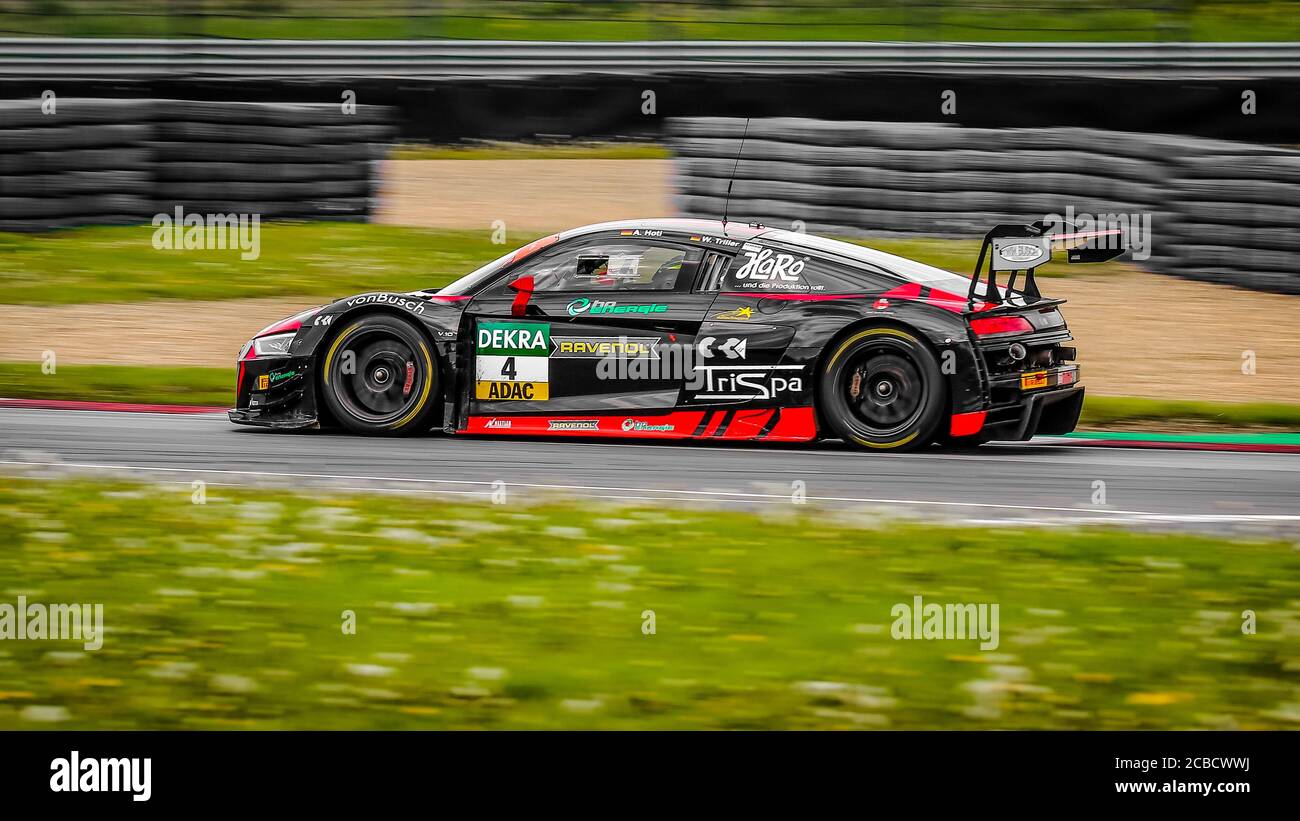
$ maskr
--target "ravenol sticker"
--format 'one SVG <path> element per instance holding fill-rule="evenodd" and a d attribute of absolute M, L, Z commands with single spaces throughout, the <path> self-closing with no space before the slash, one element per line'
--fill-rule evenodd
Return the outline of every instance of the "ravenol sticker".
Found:
<path fill-rule="evenodd" d="M 581 336 L 553 336 L 554 349 L 550 355 L 555 358 L 601 359 L 607 357 L 660 359 L 657 349 L 660 339 L 653 337 L 603 337 Z"/>

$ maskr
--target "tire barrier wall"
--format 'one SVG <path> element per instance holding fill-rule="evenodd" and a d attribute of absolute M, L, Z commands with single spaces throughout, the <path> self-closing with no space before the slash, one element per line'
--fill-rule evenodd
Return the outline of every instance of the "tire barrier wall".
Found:
<path fill-rule="evenodd" d="M 375 195 L 377 161 L 396 136 L 390 108 L 359 105 L 348 115 L 336 104 L 205 102 L 176 100 L 56 98 L 54 113 L 42 113 L 41 100 L 0 100 L 0 231 L 35 231 L 94 224 L 131 224 L 150 221 L 156 213 L 174 214 L 177 207 L 187 213 L 260 215 L 261 219 L 327 219 L 362 221 L 370 217 Z"/>
<path fill-rule="evenodd" d="M 685 215 L 717 219 L 722 215 L 728 180 L 736 169 L 729 210 L 732 219 L 786 228 L 800 220 L 811 233 L 856 236 L 980 236 L 999 222 L 1027 223 L 1053 214 L 1128 215 L 1139 225 L 1150 216 L 1149 258 L 1139 263 L 1156 272 L 1277 292 L 1300 294 L 1300 236 L 1293 227 L 1300 221 L 1300 151 L 1200 138 L 1069 128 L 985 129 L 926 123 L 846 122 L 785 118 L 751 120 L 740 161 L 736 160 L 746 120 L 737 118 L 688 118 L 669 121 L 676 207 Z"/>
<path fill-rule="evenodd" d="M 664 118 L 709 117 L 791 117 L 854 121 L 935 122 L 985 128 L 1076 126 L 1146 133 L 1165 133 L 1279 144 L 1300 144 L 1300 77 L 1242 79 L 1225 75 L 1215 80 L 1119 79 L 1084 74 L 1076 76 L 1006 75 L 971 77 L 955 69 L 952 74 L 851 73 L 697 74 L 631 76 L 584 74 L 549 78 L 412 80 L 378 79 L 363 80 L 246 78 L 237 81 L 167 75 L 147 81 L 91 79 L 0 80 L 0 99 L 40 97 L 48 89 L 61 99 L 76 97 L 280 102 L 288 100 L 337 105 L 346 91 L 354 92 L 358 102 L 395 108 L 403 141 L 444 143 L 467 139 L 520 140 L 630 138 L 656 140 L 664 134 Z M 1243 91 L 1248 89 L 1258 97 L 1255 114 L 1242 115 Z M 947 91 L 956 97 L 956 113 L 940 110 Z"/>

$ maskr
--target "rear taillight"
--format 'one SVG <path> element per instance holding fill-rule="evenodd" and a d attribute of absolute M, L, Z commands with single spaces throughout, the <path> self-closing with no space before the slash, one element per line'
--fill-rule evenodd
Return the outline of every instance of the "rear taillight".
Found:
<path fill-rule="evenodd" d="M 977 336 L 985 336 L 1020 333 L 1033 332 L 1033 327 L 1027 319 L 1021 316 L 999 316 L 972 319 L 970 324 L 973 331 Z"/>

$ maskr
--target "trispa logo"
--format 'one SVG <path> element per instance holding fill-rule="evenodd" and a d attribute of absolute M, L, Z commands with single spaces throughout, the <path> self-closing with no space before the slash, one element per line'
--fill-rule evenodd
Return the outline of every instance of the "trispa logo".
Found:
<path fill-rule="evenodd" d="M 184 250 L 241 250 L 240 259 L 247 261 L 257 260 L 260 256 L 260 214 L 213 214 L 185 213 L 182 206 L 177 205 L 173 215 L 158 213 L 153 217 L 152 226 L 156 229 L 152 238 L 152 245 L 155 250 L 179 251 Z"/>
<path fill-rule="evenodd" d="M 693 400 L 770 400 L 787 393 L 799 393 L 803 391 L 803 365 L 735 365 L 696 366 L 696 374 L 704 374 L 702 392 L 694 396 Z"/>
<path fill-rule="evenodd" d="M 923 602 L 922 596 L 916 595 L 911 606 L 905 603 L 894 604 L 890 613 L 895 619 L 891 628 L 891 636 L 897 640 L 969 640 L 980 639 L 980 650 L 996 650 L 999 645 L 999 604 L 950 603 L 945 605 Z"/>
<path fill-rule="evenodd" d="M 126 792 L 132 794 L 132 800 L 136 802 L 148 801 L 151 796 L 151 758 L 80 758 L 79 751 L 73 750 L 68 758 L 56 758 L 51 761 L 50 789 L 54 792 Z"/>
<path fill-rule="evenodd" d="M 576 316 L 585 313 L 589 313 L 593 315 L 613 315 L 634 313 L 647 314 L 667 312 L 670 307 L 666 304 L 639 304 L 619 305 L 617 301 L 582 298 L 578 298 L 568 304 L 567 309 L 569 315 Z"/>
<path fill-rule="evenodd" d="M 17 596 L 17 606 L 6 602 L 0 604 L 0 640 L 69 640 L 82 641 L 84 649 L 92 651 L 100 649 L 103 643 L 103 604 L 55 604 L 28 603 L 25 596 Z"/>

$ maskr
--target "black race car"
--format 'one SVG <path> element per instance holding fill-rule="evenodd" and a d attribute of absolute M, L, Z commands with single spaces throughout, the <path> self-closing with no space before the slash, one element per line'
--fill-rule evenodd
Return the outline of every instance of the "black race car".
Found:
<path fill-rule="evenodd" d="M 336 425 L 361 434 L 408 434 L 438 428 L 448 433 L 783 441 L 839 438 L 867 449 L 908 450 L 933 443 L 968 444 L 1072 431 L 1085 395 L 1059 301 L 1040 296 L 1032 271 L 1064 247 L 1070 261 L 1102 261 L 1120 254 L 1098 241 L 1104 232 L 1081 233 L 1039 224 L 998 226 L 987 234 L 972 278 L 850 243 L 749 224 L 693 220 L 651 220 L 592 225 L 545 237 L 489 263 L 441 289 L 403 293 L 367 293 L 303 312 L 265 329 L 243 347 L 238 360 L 237 407 L 228 414 L 235 423 L 281 428 Z"/>

